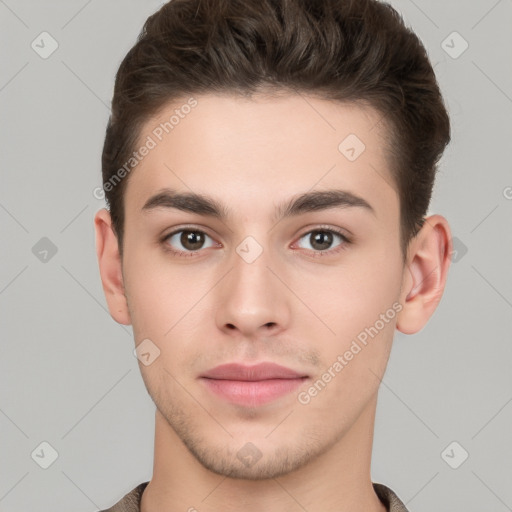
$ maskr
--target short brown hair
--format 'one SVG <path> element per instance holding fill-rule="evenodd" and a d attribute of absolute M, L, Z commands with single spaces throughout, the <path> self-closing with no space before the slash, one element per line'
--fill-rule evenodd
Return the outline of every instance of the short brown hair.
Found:
<path fill-rule="evenodd" d="M 111 114 L 107 127 L 102 157 L 102 174 L 106 199 L 122 256 L 124 213 L 123 197 L 128 175 L 115 186 L 105 187 L 135 149 L 143 124 L 169 102 L 187 95 L 206 93 L 239 94 L 249 96 L 264 90 L 307 93 L 326 100 L 361 102 L 376 109 L 389 130 L 388 152 L 391 171 L 400 199 L 400 243 L 404 261 L 409 242 L 422 226 L 430 202 L 438 161 L 450 139 L 450 121 L 427 52 L 418 37 L 405 25 L 401 16 L 389 4 L 375 0 L 171 0 L 147 19 L 136 43 L 124 58 L 116 75 Z"/>

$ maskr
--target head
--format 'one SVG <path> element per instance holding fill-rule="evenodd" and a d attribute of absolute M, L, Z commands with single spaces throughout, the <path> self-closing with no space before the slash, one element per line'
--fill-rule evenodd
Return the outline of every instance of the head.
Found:
<path fill-rule="evenodd" d="M 133 325 L 136 345 L 148 339 L 157 358 L 148 366 L 141 364 L 142 376 L 160 414 L 198 460 L 215 472 L 247 478 L 269 478 L 295 469 L 342 439 L 375 401 L 379 382 L 385 370 L 395 329 L 409 334 L 421 330 L 436 307 L 444 289 L 450 244 L 447 223 L 438 215 L 425 222 L 439 159 L 449 139 L 449 119 L 424 46 L 390 5 L 372 0 L 214 0 L 171 0 L 147 20 L 135 46 L 127 53 L 118 70 L 102 158 L 102 171 L 108 209 L 100 211 L 96 219 L 98 254 L 103 284 L 111 314 L 118 322 Z M 223 363 L 272 361 L 295 369 L 308 376 L 291 401 L 289 395 L 263 407 L 234 406 L 211 394 L 200 377 L 209 369 Z M 259 463 L 249 467 L 237 461 L 236 452 L 249 441 L 264 454 Z M 267 436 L 281 418 L 282 406 L 294 411 L 294 421 Z M 325 209 L 341 202 L 333 190 L 350 192 L 342 197 L 343 208 Z M 216 410 L 216 422 L 204 411 Z"/>

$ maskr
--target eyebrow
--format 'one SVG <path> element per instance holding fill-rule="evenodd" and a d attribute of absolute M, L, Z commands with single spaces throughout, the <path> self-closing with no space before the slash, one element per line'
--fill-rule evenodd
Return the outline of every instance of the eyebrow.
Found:
<path fill-rule="evenodd" d="M 377 216 L 374 209 L 365 199 L 345 190 L 334 189 L 330 190 L 306 192 L 277 206 L 273 221 L 279 221 L 288 217 L 296 216 L 310 212 L 319 211 L 336 208 L 347 208 L 352 207 L 361 208 Z M 230 209 L 212 197 L 192 192 L 177 192 L 166 187 L 148 199 L 142 208 L 141 212 L 149 212 L 158 209 L 177 209 L 183 211 L 224 220 L 230 217 L 231 213 Z"/>

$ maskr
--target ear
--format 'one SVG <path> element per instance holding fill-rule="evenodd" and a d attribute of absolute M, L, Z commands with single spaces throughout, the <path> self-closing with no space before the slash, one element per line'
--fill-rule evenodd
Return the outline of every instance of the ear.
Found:
<path fill-rule="evenodd" d="M 413 334 L 421 330 L 426 324 L 440 302 L 445 286 L 449 267 L 451 262 L 452 244 L 450 228 L 446 219 L 440 215 L 433 215 L 426 218 L 424 224 L 421 229 L 410 243 L 403 277 L 400 301 L 403 307 L 397 317 L 396 328 L 405 334 Z"/>
<path fill-rule="evenodd" d="M 113 229 L 110 214 L 108 210 L 104 208 L 96 213 L 94 220 L 96 239 L 96 250 L 99 266 L 102 284 L 109 310 L 111 315 L 116 322 L 126 325 L 130 325 L 131 321 L 126 298 L 122 272 L 122 268 L 118 245 L 118 240 Z"/>

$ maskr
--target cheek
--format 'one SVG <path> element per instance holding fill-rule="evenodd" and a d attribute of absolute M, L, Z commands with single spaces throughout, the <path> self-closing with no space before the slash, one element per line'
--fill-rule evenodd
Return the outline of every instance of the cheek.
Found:
<path fill-rule="evenodd" d="M 146 254 L 137 255 L 132 253 L 131 258 L 127 263 L 125 285 L 136 344 L 147 338 L 155 342 L 164 355 L 172 345 L 173 353 L 177 358 L 182 348 L 205 324 L 204 319 L 213 317 L 209 302 L 205 298 L 212 287 L 208 279 L 198 279 L 198 274 L 193 265 L 170 265 L 165 260 L 165 256 L 157 255 L 153 258 Z"/>
<path fill-rule="evenodd" d="M 171 320 L 170 313 L 174 309 L 171 304 L 165 302 L 169 299 L 162 297 L 161 288 L 157 284 L 153 276 L 142 271 L 138 272 L 134 271 L 132 275 L 127 279 L 126 287 L 128 295 L 128 301 L 132 323 L 134 331 L 137 335 L 136 340 L 141 336 L 150 338 L 161 337 L 163 332 L 169 329 Z"/>
<path fill-rule="evenodd" d="M 140 337 L 161 338 L 174 324 L 183 307 L 183 283 L 178 274 L 172 276 L 163 264 L 156 258 L 152 258 L 147 254 L 127 253 L 125 265 L 125 285 L 133 328 L 138 342 Z"/>
<path fill-rule="evenodd" d="M 323 346 L 321 357 L 322 363 L 320 373 L 315 375 L 310 387 L 304 390 L 299 403 L 310 405 L 307 410 L 327 422 L 338 421 L 352 421 L 348 416 L 357 414 L 377 391 L 385 371 L 391 350 L 397 313 L 390 302 L 383 301 L 382 303 L 375 302 L 362 309 L 361 304 L 351 303 L 346 309 L 346 318 L 338 314 L 336 323 L 332 324 L 336 334 L 331 336 L 331 340 Z"/>
<path fill-rule="evenodd" d="M 380 313 L 384 313 L 399 297 L 403 270 L 400 250 L 397 239 L 398 233 L 391 232 L 386 235 L 381 233 L 375 243 L 359 253 L 357 263 L 354 269 L 354 279 L 351 284 L 362 317 L 366 323 L 373 322 L 378 318 Z"/>
<path fill-rule="evenodd" d="M 366 327 L 372 325 L 395 304 L 395 308 L 400 295 L 400 288 L 402 277 L 401 261 L 392 256 L 388 258 L 363 255 L 352 264 L 342 265 L 337 268 L 330 268 L 324 276 L 318 274 L 310 284 L 315 286 L 303 286 L 305 300 L 330 327 L 335 336 L 345 338 L 354 336 Z M 390 315 L 395 311 L 391 310 Z"/>
<path fill-rule="evenodd" d="M 368 385 L 370 381 L 378 381 L 369 369 L 380 375 L 383 371 L 388 359 L 394 335 L 397 316 L 402 306 L 399 302 L 402 268 L 399 254 L 391 254 L 389 258 L 380 257 L 375 253 L 361 256 L 357 264 L 347 269 L 340 271 L 336 278 L 338 285 L 334 286 L 332 281 L 327 289 L 328 300 L 323 297 L 322 302 L 325 308 L 323 317 L 333 332 L 326 334 L 326 341 L 330 339 L 324 346 L 324 362 L 329 369 L 337 360 L 338 356 L 342 356 L 344 369 L 335 375 L 345 375 L 338 382 L 350 375 L 350 388 Z"/>

